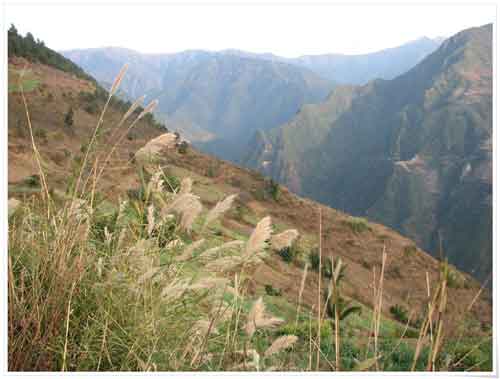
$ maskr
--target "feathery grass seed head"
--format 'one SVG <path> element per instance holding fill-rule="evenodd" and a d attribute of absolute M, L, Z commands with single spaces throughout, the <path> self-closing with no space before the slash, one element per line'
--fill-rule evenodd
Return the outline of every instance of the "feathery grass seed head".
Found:
<path fill-rule="evenodd" d="M 295 241 L 299 234 L 297 230 L 295 229 L 289 229 L 279 234 L 273 235 L 271 238 L 271 247 L 276 250 L 278 250 L 278 251 L 290 246 Z"/>

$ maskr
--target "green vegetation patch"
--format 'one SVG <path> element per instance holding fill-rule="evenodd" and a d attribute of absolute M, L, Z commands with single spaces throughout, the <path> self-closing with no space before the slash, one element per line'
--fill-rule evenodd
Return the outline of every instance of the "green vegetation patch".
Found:
<path fill-rule="evenodd" d="M 22 70 L 9 69 L 9 78 L 12 78 L 13 80 L 9 80 L 8 87 L 8 93 L 17 93 L 21 91 L 21 86 L 24 92 L 31 92 L 40 86 L 40 80 L 34 77 L 32 72 L 30 70 L 26 70 L 23 75 Z"/>
<path fill-rule="evenodd" d="M 367 220 L 363 218 L 353 217 L 350 218 L 342 221 L 342 224 L 346 226 L 356 234 L 360 234 L 366 231 L 370 231 L 372 229 L 369 225 Z"/>

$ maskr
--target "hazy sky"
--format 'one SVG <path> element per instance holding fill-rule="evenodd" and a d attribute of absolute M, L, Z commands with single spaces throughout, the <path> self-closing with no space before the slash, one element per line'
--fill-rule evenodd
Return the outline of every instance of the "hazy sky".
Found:
<path fill-rule="evenodd" d="M 15 24 L 21 34 L 29 31 L 46 42 L 47 46 L 57 50 L 109 46 L 121 46 L 148 53 L 175 52 L 188 49 L 218 50 L 232 48 L 256 52 L 270 52 L 280 55 L 290 57 L 306 54 L 335 53 L 355 54 L 369 52 L 396 46 L 424 35 L 430 37 L 449 36 L 463 29 L 495 21 L 495 5 L 355 5 L 228 5 L 129 5 L 29 5 L 9 4 L 6 10 L 6 22 Z"/>

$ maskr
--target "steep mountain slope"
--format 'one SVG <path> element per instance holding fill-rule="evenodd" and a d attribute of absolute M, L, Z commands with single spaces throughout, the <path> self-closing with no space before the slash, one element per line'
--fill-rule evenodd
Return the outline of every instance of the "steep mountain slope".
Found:
<path fill-rule="evenodd" d="M 492 157 L 492 26 L 467 29 L 445 41 L 440 48 L 407 73 L 390 81 L 376 80 L 362 87 L 338 87 L 323 104 L 307 106 L 290 122 L 268 133 L 257 135 L 246 162 L 291 187 L 295 191 L 354 214 L 364 215 L 395 228 L 413 239 L 425 249 L 438 254 L 441 238 L 445 254 L 461 268 L 483 279 L 491 272 L 492 262 Z"/>
<path fill-rule="evenodd" d="M 149 96 L 158 97 L 160 104 L 156 114 L 168 123 L 171 128 L 179 130 L 188 138 L 205 150 L 215 153 L 220 157 L 238 160 L 239 152 L 257 128 L 266 130 L 285 122 L 296 113 L 302 104 L 322 101 L 334 86 L 330 83 L 318 77 L 309 70 L 284 63 L 244 57 L 229 54 L 198 51 L 188 51 L 177 54 L 153 55 L 140 54 L 129 50 L 116 48 L 98 49 L 68 51 L 64 54 L 93 75 L 101 82 L 110 82 L 115 71 L 127 61 L 131 67 L 128 77 L 124 79 L 123 92 L 130 98 L 135 98 L 145 93 Z"/>
<path fill-rule="evenodd" d="M 205 204 L 211 206 L 228 194 L 237 193 L 238 198 L 235 210 L 230 212 L 213 233 L 223 240 L 231 240 L 236 233 L 246 238 L 260 217 L 271 215 L 277 229 L 297 228 L 301 234 L 300 253 L 295 263 L 287 264 L 277 253 L 271 253 L 265 263 L 257 267 L 251 278 L 253 292 L 262 295 L 266 284 L 282 290 L 289 307 L 293 308 L 298 294 L 302 269 L 301 264 L 308 260 L 310 251 L 317 245 L 317 219 L 319 207 L 323 213 L 323 258 L 341 256 L 348 265 L 344 293 L 369 309 L 372 301 L 372 269 L 380 266 L 381 249 L 385 246 L 389 254 L 384 289 L 384 322 L 391 318 L 390 305 L 400 304 L 420 316 L 427 300 L 425 273 L 429 273 L 432 284 L 438 279 L 439 265 L 435 259 L 415 247 L 411 241 L 381 225 L 361 221 L 312 201 L 300 198 L 280 187 L 278 197 L 272 195 L 270 182 L 258 173 L 237 167 L 189 148 L 185 151 L 175 148 L 165 153 L 160 164 L 170 178 L 192 177 L 195 192 Z M 36 80 L 36 84 L 26 94 L 35 140 L 42 158 L 51 190 L 58 193 L 71 183 L 72 166 L 82 158 L 82 149 L 92 132 L 99 116 L 86 110 L 93 101 L 85 94 L 94 92 L 94 84 L 48 66 L 13 57 L 9 61 L 9 84 L 19 81 L 19 67 L 26 68 L 29 77 L 24 77 L 23 87 Z M 37 169 L 30 146 L 24 107 L 18 89 L 13 86 L 9 96 L 9 195 L 28 201 L 40 191 L 36 177 Z M 153 123 L 141 120 L 135 131 L 126 138 L 113 155 L 110 166 L 96 190 L 102 202 L 136 191 L 140 183 L 131 157 L 147 140 L 164 133 Z M 462 279 L 450 291 L 448 322 L 461 323 L 461 309 L 473 299 L 480 285 L 474 279 L 457 271 L 455 275 Z M 117 104 L 112 102 L 103 123 L 102 141 L 98 149 L 107 152 L 114 139 L 111 130 L 119 121 L 124 110 Z M 485 326 L 491 324 L 491 308 L 486 297 L 482 297 L 473 305 L 473 316 Z M 317 298 L 316 292 L 317 274 L 311 272 L 306 283 L 303 300 L 306 306 L 313 306 Z M 74 123 L 68 126 L 64 121 L 68 108 L 74 109 Z M 355 332 L 365 338 L 368 328 L 358 326 Z M 400 329 L 391 328 L 386 333 L 399 333 Z M 360 223 L 364 225 L 362 232 L 354 227 Z M 104 106 L 104 101 L 97 99 L 98 107 Z M 364 322 L 369 323 L 369 316 L 365 315 Z"/>

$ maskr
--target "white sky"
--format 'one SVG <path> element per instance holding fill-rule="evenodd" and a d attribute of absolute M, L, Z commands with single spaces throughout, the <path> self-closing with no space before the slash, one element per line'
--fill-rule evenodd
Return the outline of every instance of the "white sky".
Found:
<path fill-rule="evenodd" d="M 307 54 L 336 53 L 354 54 L 370 52 L 396 46 L 425 35 L 429 37 L 448 36 L 467 28 L 495 21 L 496 5 L 390 5 L 345 5 L 337 4 L 295 5 L 291 4 L 255 5 L 233 4 L 205 5 L 159 4 L 149 3 L 145 5 L 131 4 L 113 5 L 81 4 L 24 5 L 13 3 L 7 5 L 5 18 L 8 26 L 12 21 L 22 34 L 31 31 L 35 37 L 44 40 L 47 46 L 57 50 L 109 46 L 121 46 L 148 53 L 175 52 L 190 49 L 218 50 L 232 48 L 255 52 L 269 52 L 289 57 Z"/>

